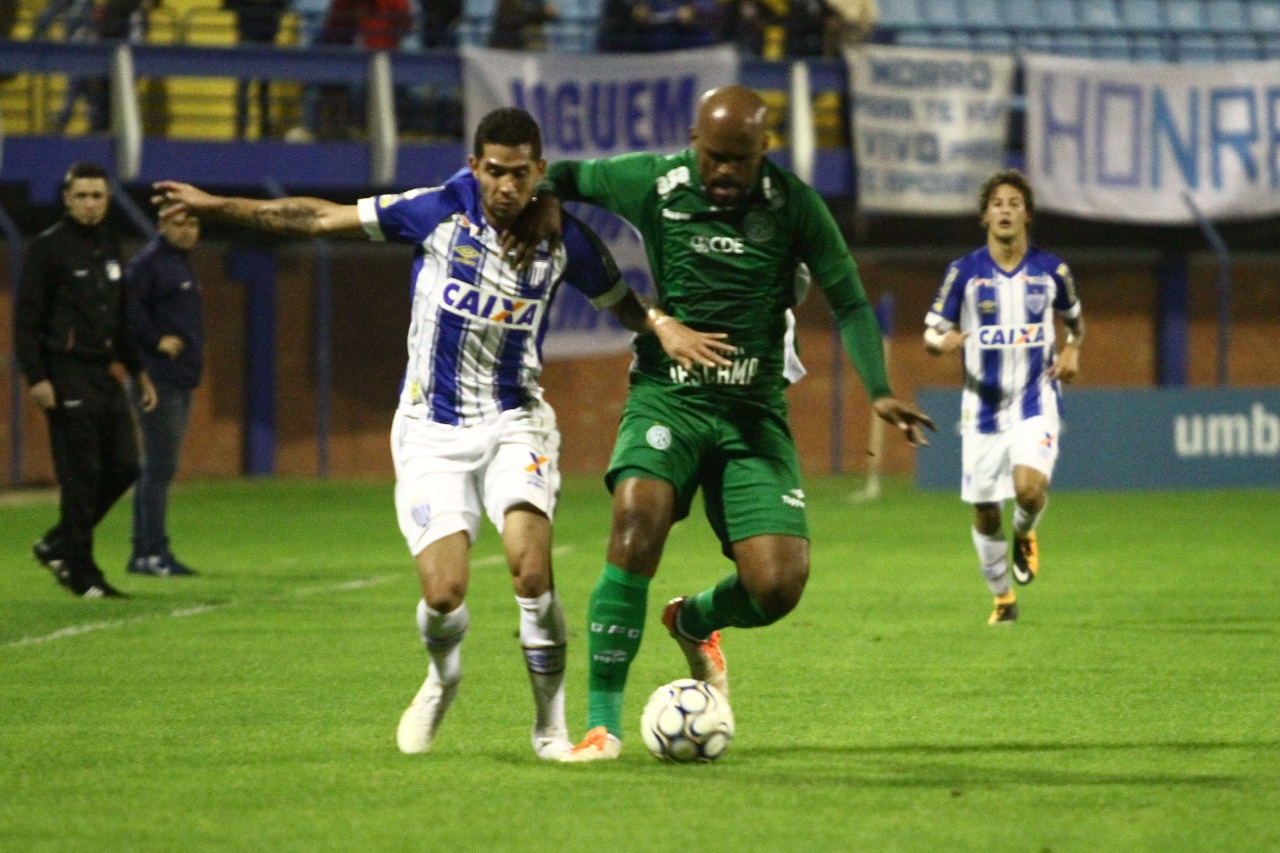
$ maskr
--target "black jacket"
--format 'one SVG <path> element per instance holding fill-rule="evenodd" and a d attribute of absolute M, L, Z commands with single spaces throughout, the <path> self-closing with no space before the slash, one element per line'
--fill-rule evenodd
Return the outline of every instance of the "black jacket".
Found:
<path fill-rule="evenodd" d="M 104 226 L 84 226 L 67 216 L 37 237 L 28 245 L 15 312 L 15 340 L 18 359 L 29 386 L 50 378 L 50 360 L 67 355 L 74 360 L 105 365 L 119 359 L 134 376 L 142 371 L 142 363 L 125 319 L 121 250 L 117 238 Z"/>
<path fill-rule="evenodd" d="M 191 390 L 199 383 L 203 364 L 203 330 L 200 290 L 188 252 L 176 248 L 162 236 L 157 235 L 130 260 L 125 272 L 126 310 L 132 334 L 140 349 L 148 372 L 153 381 Z M 160 353 L 155 348 L 165 335 L 176 335 L 184 341 L 184 347 L 175 359 Z"/>

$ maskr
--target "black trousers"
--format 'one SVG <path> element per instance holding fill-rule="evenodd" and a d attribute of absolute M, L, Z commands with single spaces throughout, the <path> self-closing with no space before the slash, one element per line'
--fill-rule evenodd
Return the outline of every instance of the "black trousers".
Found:
<path fill-rule="evenodd" d="M 60 488 L 60 517 L 57 525 L 46 537 L 56 545 L 73 580 L 92 580 L 103 576 L 93 557 L 93 532 L 96 525 L 139 477 L 139 457 L 135 426 L 124 389 L 104 364 L 67 362 L 51 370 L 57 397 L 57 407 L 47 413 L 55 469 Z"/>

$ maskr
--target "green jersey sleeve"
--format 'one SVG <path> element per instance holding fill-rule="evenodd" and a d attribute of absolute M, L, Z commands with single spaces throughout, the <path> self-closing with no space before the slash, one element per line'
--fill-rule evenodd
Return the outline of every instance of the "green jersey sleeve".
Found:
<path fill-rule="evenodd" d="M 663 159 L 647 152 L 638 152 L 610 158 L 580 161 L 558 161 L 548 167 L 546 175 L 539 188 L 548 189 L 562 200 L 585 201 L 611 210 L 641 228 L 645 216 L 654 215 L 652 198 Z"/>
<path fill-rule="evenodd" d="M 844 345 L 872 401 L 891 395 L 884 355 L 882 333 L 860 278 L 856 263 L 850 254 L 844 239 L 827 206 L 812 188 L 801 185 L 805 203 L 795 205 L 797 254 L 808 266 L 813 278 L 825 294 L 840 331 Z"/>

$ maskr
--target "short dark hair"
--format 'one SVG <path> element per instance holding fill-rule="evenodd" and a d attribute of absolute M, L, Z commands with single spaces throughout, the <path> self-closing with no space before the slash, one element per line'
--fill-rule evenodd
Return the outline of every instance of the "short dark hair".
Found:
<path fill-rule="evenodd" d="M 541 160 L 542 156 L 542 142 L 540 128 L 533 116 L 523 109 L 512 107 L 505 107 L 491 111 L 482 118 L 475 131 L 473 155 L 477 158 L 482 157 L 485 144 L 496 144 L 515 147 L 523 145 L 531 146 L 533 158 Z"/>
<path fill-rule="evenodd" d="M 79 161 L 71 164 L 64 177 L 61 190 L 66 191 L 75 179 L 90 178 L 99 178 L 109 182 L 109 175 L 105 168 L 95 162 Z"/>
<path fill-rule="evenodd" d="M 985 214 L 987 207 L 996 188 L 1002 185 L 1010 185 L 1020 192 L 1023 198 L 1025 208 L 1029 216 L 1034 215 L 1035 205 L 1034 192 L 1028 180 L 1020 170 L 1014 169 L 1006 169 L 997 172 L 987 179 L 981 190 L 979 204 L 979 216 Z"/>

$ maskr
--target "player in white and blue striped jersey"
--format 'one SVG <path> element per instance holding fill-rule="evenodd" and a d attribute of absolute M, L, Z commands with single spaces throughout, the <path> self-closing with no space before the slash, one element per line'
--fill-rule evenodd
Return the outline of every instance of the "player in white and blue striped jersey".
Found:
<path fill-rule="evenodd" d="M 471 619 L 464 601 L 470 574 L 469 552 L 485 514 L 501 533 L 520 613 L 519 636 L 536 703 L 531 743 L 538 758 L 554 760 L 571 747 L 564 718 L 565 621 L 551 572 L 551 526 L 559 485 L 559 436 L 554 415 L 538 384 L 549 303 L 564 282 L 579 289 L 598 307 L 609 308 L 629 330 L 654 335 L 671 357 L 686 366 L 729 366 L 722 353 L 735 350 L 720 334 L 695 332 L 653 306 L 647 309 L 623 282 L 605 247 L 587 227 L 574 220 L 560 243 L 539 245 L 533 265 L 518 273 L 504 260 L 499 237 L 529 203 L 545 170 L 538 124 L 526 111 L 507 107 L 489 113 L 479 122 L 468 166 L 439 187 L 372 197 L 348 206 L 313 198 L 286 198 L 267 201 L 213 196 L 185 183 L 158 182 L 156 200 L 170 216 L 183 209 L 280 233 L 311 235 L 349 233 L 413 244 L 411 321 L 408 336 L 408 364 L 391 435 L 397 519 L 417 567 L 422 593 L 416 620 L 429 657 L 427 678 L 400 719 L 396 740 L 403 753 L 427 753 L 461 682 L 461 645 Z"/>
<path fill-rule="evenodd" d="M 1060 384 L 1075 378 L 1085 326 L 1071 271 L 1060 258 L 1029 244 L 1029 227 L 1034 211 L 1034 192 L 1018 170 L 1003 170 L 986 181 L 978 201 L 981 220 L 987 231 L 987 244 L 952 263 L 925 321 L 925 346 L 934 355 L 962 351 L 964 384 L 961 409 L 963 448 L 962 499 L 975 506 L 972 537 L 986 581 L 996 600 L 989 624 L 1011 623 L 1017 619 L 1017 606 L 1007 567 L 1009 549 L 1002 532 L 1002 502 L 1014 498 L 1012 578 L 1022 585 L 1032 582 L 1040 570 L 1035 528 L 1046 506 L 1048 490 L 1059 448 L 1061 395 Z M 1055 314 L 1068 332 L 1060 352 L 1056 347 Z"/>

